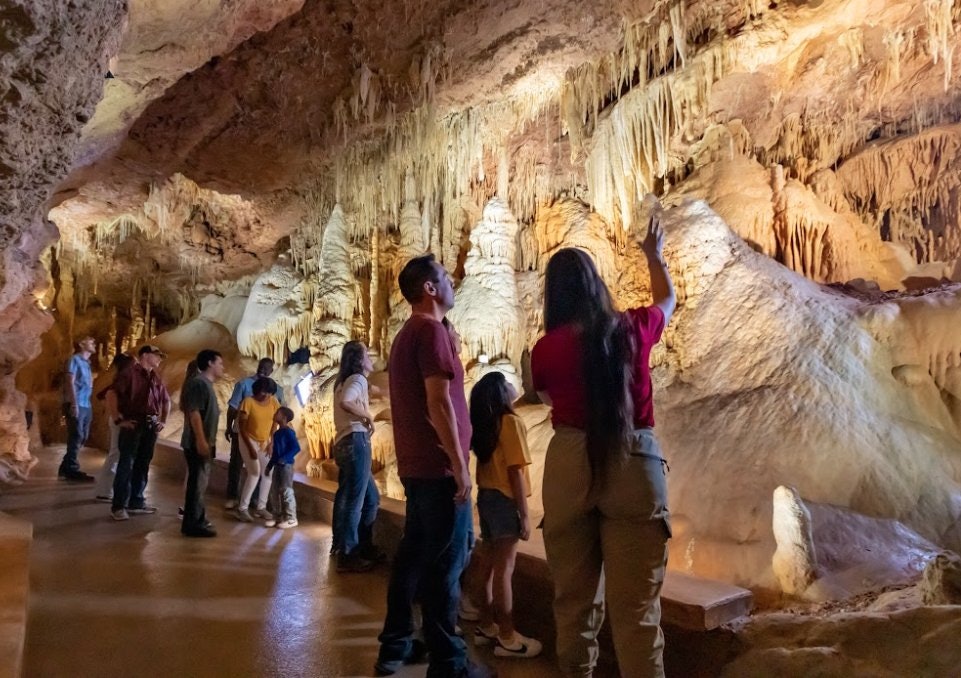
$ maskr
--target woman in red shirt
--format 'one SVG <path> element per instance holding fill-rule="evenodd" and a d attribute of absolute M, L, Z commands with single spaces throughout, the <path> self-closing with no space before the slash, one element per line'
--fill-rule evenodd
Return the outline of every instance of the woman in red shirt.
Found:
<path fill-rule="evenodd" d="M 653 432 L 654 422 L 649 356 L 677 305 L 672 283 L 663 255 L 663 231 L 659 205 L 651 219 L 649 231 L 642 245 L 650 270 L 653 304 L 620 313 L 614 310 L 609 291 L 586 252 L 571 248 L 558 251 L 547 265 L 544 302 L 546 333 L 536 344 L 531 357 L 534 388 L 550 406 L 555 434 L 548 448 L 543 483 L 545 548 L 555 587 L 554 611 L 557 629 L 557 654 L 561 668 L 567 675 L 590 676 L 598 658 L 597 638 L 607 601 L 621 676 L 663 676 L 663 635 L 660 629 L 660 591 L 665 571 L 670 531 L 666 483 L 666 466 Z"/>

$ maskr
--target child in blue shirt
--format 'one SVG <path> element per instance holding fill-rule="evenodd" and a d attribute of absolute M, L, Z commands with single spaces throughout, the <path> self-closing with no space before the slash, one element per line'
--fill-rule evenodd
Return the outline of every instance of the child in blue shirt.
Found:
<path fill-rule="evenodd" d="M 294 459 L 301 449 L 295 433 L 290 425 L 294 417 L 293 411 L 286 407 L 279 407 L 274 416 L 274 422 L 278 427 L 272 437 L 272 454 L 266 470 L 266 476 L 273 474 L 271 486 L 271 505 L 273 509 L 273 517 L 265 521 L 265 526 L 285 529 L 297 526 L 296 501 L 293 489 Z"/>

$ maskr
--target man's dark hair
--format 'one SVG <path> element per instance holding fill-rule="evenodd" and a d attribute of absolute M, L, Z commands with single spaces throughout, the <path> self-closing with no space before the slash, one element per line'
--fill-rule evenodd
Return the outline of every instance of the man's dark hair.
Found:
<path fill-rule="evenodd" d="M 252 386 L 252 391 L 255 396 L 262 393 L 269 395 L 274 395 L 277 390 L 277 385 L 275 381 L 268 377 L 260 377 L 255 380 Z"/>
<path fill-rule="evenodd" d="M 278 411 L 285 419 L 288 423 L 292 421 L 294 417 L 294 413 L 291 408 L 285 407 L 279 407 Z"/>
<path fill-rule="evenodd" d="M 219 357 L 223 355 L 217 351 L 210 349 L 204 349 L 199 352 L 196 357 L 196 364 L 198 372 L 203 372 L 207 370 L 212 363 Z"/>
<path fill-rule="evenodd" d="M 398 276 L 398 283 L 401 293 L 408 302 L 412 304 L 419 302 L 424 296 L 424 284 L 428 281 L 439 282 L 434 264 L 435 256 L 431 253 L 413 258 L 408 262 Z"/>

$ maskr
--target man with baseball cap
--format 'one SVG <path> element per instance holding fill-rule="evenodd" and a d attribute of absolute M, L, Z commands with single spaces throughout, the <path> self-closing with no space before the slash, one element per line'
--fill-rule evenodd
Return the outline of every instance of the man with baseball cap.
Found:
<path fill-rule="evenodd" d="M 158 509 L 145 503 L 144 492 L 148 478 L 148 472 L 158 434 L 163 429 L 170 411 L 170 395 L 156 370 L 166 355 L 159 347 L 147 344 L 139 349 L 137 361 L 128 369 L 117 376 L 113 386 L 117 397 L 119 414 L 115 422 L 119 430 L 118 444 L 120 455 L 115 478 L 111 514 L 115 520 L 127 520 L 130 514 L 154 514 Z"/>

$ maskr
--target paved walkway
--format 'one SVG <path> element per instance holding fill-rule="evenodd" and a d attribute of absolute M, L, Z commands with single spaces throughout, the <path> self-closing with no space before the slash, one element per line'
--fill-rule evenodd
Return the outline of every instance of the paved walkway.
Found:
<path fill-rule="evenodd" d="M 132 516 L 128 522 L 112 522 L 108 505 L 93 502 L 93 485 L 77 485 L 55 479 L 62 446 L 47 448 L 27 484 L 0 494 L 0 510 L 33 522 L 35 536 L 31 554 L 31 595 L 24 674 L 25 678 L 112 675 L 147 677 L 229 677 L 371 676 L 384 612 L 387 577 L 386 567 L 364 574 L 338 575 L 328 554 L 331 536 L 328 524 L 303 522 L 294 530 L 277 530 L 239 523 L 222 514 L 218 497 L 208 514 L 220 533 L 216 539 L 196 540 L 180 537 L 177 510 L 183 495 L 179 482 L 154 473 L 147 500 L 161 509 L 155 516 Z M 503 678 L 530 678 L 557 675 L 551 657 L 528 660 L 495 659 L 488 649 L 479 658 L 495 666 Z M 103 455 L 88 449 L 81 454 L 81 463 L 89 473 L 98 469 Z M 397 678 L 424 676 L 426 667 L 406 667 Z"/>

